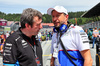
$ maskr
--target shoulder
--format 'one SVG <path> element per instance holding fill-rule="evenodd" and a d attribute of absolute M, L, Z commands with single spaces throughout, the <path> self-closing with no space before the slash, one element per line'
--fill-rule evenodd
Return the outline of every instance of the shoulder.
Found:
<path fill-rule="evenodd" d="M 71 31 L 76 33 L 77 32 L 84 32 L 83 28 L 79 26 L 75 25 L 77 26 L 71 26 Z"/>
<path fill-rule="evenodd" d="M 6 40 L 8 42 L 13 42 L 18 38 L 20 33 L 17 31 L 15 32 L 9 36 Z"/>

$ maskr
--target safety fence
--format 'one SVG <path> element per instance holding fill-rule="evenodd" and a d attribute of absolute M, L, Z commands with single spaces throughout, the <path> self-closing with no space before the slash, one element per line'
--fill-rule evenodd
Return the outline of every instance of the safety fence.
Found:
<path fill-rule="evenodd" d="M 100 21 L 95 21 L 97 22 L 93 22 L 86 24 L 80 26 L 84 28 L 83 29 L 96 28 L 94 27 L 100 28 Z"/>

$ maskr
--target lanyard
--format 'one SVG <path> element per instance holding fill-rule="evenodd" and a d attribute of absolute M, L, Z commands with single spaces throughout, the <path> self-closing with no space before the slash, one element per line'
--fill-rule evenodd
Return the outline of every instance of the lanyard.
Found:
<path fill-rule="evenodd" d="M 41 64 L 39 58 L 36 53 L 36 45 L 34 45 L 34 47 L 27 41 L 30 45 L 35 55 L 35 60 L 37 64 L 37 66 L 41 66 Z"/>
<path fill-rule="evenodd" d="M 34 45 L 34 47 L 29 43 L 32 48 L 32 49 L 35 54 L 36 59 L 37 58 L 36 49 L 36 45 Z"/>
<path fill-rule="evenodd" d="M 60 33 L 57 33 L 57 45 L 56 47 L 57 49 L 60 42 L 59 40 L 60 34 Z"/>
<path fill-rule="evenodd" d="M 35 54 L 35 58 L 37 58 L 36 49 L 36 45 L 34 45 L 34 47 L 28 42 L 30 41 L 27 41 L 31 47 L 33 51 Z"/>

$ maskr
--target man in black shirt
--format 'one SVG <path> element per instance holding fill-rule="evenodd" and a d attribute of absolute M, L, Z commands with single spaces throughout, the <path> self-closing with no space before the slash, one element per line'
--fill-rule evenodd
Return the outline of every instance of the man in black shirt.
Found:
<path fill-rule="evenodd" d="M 39 31 L 42 27 L 41 23 L 42 21 L 42 14 L 38 11 L 31 8 L 27 8 L 29 9 L 25 9 L 22 14 L 21 17 L 20 21 L 21 27 L 7 38 L 5 43 L 4 46 L 4 50 L 3 61 L 3 65 L 6 66 L 43 66 L 42 59 L 42 50 L 40 42 L 39 42 L 35 36 L 37 35 Z"/>

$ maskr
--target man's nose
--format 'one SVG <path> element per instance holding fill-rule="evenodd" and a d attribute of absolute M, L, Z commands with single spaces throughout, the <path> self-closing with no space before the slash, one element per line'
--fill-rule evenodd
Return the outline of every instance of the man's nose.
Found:
<path fill-rule="evenodd" d="M 57 17 L 55 17 L 54 16 L 53 21 L 56 21 L 57 19 Z"/>

